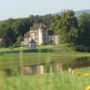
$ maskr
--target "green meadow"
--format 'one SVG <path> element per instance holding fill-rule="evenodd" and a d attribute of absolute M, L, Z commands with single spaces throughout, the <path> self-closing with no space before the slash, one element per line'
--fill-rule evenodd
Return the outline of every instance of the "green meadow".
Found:
<path fill-rule="evenodd" d="M 29 52 L 25 52 L 28 50 L 30 49 L 26 47 L 18 48 L 1 48 L 0 51 L 0 90 L 86 90 L 85 88 L 90 85 L 90 76 L 86 77 L 83 76 L 84 73 L 89 73 L 90 75 L 90 68 L 88 68 L 90 65 L 90 53 L 76 52 L 72 49 L 74 48 L 67 47 L 67 45 L 63 45 L 65 44 L 61 45 L 53 45 L 37 46 L 38 51 L 36 52 L 28 51 Z M 38 74 L 30 75 L 26 76 L 18 74 L 19 75 L 10 76 L 6 76 L 3 72 L 6 68 L 10 68 L 13 70 L 15 70 L 15 68 L 20 66 L 20 65 L 24 66 L 28 66 L 44 64 L 51 64 L 52 62 L 54 63 L 58 63 L 62 64 L 63 71 L 59 72 L 46 73 L 42 75 Z M 73 68 L 74 72 L 75 73 L 69 72 L 68 73 L 68 68 L 70 67 Z M 80 75 L 76 75 L 75 72 L 80 72 Z M 19 52 L 22 51 L 22 53 Z M 27 50 L 25 51 L 23 50 Z M 21 62 L 22 60 L 22 64 Z M 81 69 L 78 69 L 79 68 Z"/>

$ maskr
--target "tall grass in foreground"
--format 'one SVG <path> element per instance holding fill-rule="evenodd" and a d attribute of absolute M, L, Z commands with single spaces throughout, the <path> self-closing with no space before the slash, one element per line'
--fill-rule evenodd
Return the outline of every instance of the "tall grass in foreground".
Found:
<path fill-rule="evenodd" d="M 87 69 L 75 70 L 75 72 L 81 72 L 80 73 L 80 75 L 76 75 L 75 73 L 73 75 L 71 72 L 65 71 L 52 73 L 41 75 L 35 75 L 25 76 L 21 77 L 20 75 L 16 76 L 7 76 L 3 77 L 5 76 L 0 76 L 0 90 L 85 90 L 86 87 L 90 85 L 90 76 L 86 77 L 83 76 L 84 73 L 89 73 L 89 70 L 90 68 L 85 68 Z"/>

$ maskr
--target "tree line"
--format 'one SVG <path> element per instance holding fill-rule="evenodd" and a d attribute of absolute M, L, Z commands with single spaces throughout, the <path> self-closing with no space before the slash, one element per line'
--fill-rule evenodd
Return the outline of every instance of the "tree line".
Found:
<path fill-rule="evenodd" d="M 90 14 L 84 13 L 79 16 L 80 17 L 75 17 L 75 12 L 72 10 L 68 10 L 64 11 L 62 14 L 58 15 L 60 14 L 53 14 L 55 15 L 50 14 L 41 16 L 39 15 L 33 16 L 35 15 L 30 15 L 29 17 L 25 18 L 19 18 L 15 19 L 11 18 L 4 21 L 1 21 L 0 24 L 0 38 L 4 38 L 3 39 L 5 43 L 0 43 L 0 46 L 3 47 L 16 46 L 20 45 L 20 43 L 23 39 L 24 35 L 30 28 L 34 23 L 45 23 L 48 27 L 49 29 L 54 31 L 55 33 L 59 35 L 59 39 L 60 43 L 67 43 L 71 46 L 75 48 L 75 50 L 84 51 L 90 51 L 90 40 L 89 42 L 90 38 Z"/>
<path fill-rule="evenodd" d="M 53 20 L 51 22 L 49 28 L 50 26 L 50 29 L 54 30 L 59 36 L 60 43 L 68 43 L 69 45 L 70 46 L 74 48 L 75 50 L 80 51 L 90 51 L 90 40 L 89 42 L 90 38 L 90 14 L 84 13 L 79 16 L 79 18 L 75 17 L 75 12 L 72 10 L 67 10 L 65 11 L 64 11 L 62 15 L 55 15 Z"/>
<path fill-rule="evenodd" d="M 19 46 L 20 46 L 21 41 L 23 41 L 24 35 L 27 31 L 29 31 L 31 26 L 35 23 L 45 23 L 47 26 L 49 24 L 52 19 L 53 21 L 53 15 L 50 14 L 42 16 L 36 15 L 37 16 L 31 15 L 29 17 L 25 18 L 20 18 L 16 19 L 10 18 L 4 21 L 1 21 L 0 24 L 0 39 L 3 39 L 1 43 L 0 41 L 0 47 L 10 47 L 14 46 L 12 47 Z"/>

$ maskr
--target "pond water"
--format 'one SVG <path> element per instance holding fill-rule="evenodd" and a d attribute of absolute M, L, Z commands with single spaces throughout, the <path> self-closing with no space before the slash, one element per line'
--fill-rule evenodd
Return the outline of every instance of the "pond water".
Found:
<path fill-rule="evenodd" d="M 59 72 L 63 70 L 68 70 L 68 68 L 72 68 L 73 69 L 77 68 L 86 67 L 90 66 L 90 56 L 84 56 L 76 55 L 78 56 L 68 54 L 67 52 L 67 54 L 55 52 L 46 52 L 46 50 L 42 50 L 42 51 L 30 53 L 30 52 L 12 53 L 1 53 L 0 56 L 0 70 L 5 72 L 6 73 L 8 74 L 6 75 L 12 75 L 12 72 L 14 76 L 17 72 L 21 73 L 21 72 L 27 75 L 28 74 L 37 74 L 41 73 L 39 74 L 54 72 Z"/>

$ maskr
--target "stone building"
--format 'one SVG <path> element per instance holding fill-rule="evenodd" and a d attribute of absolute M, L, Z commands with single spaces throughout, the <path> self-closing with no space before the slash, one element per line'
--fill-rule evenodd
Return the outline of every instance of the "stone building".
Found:
<path fill-rule="evenodd" d="M 54 44 L 58 44 L 58 35 L 55 35 L 52 31 L 48 30 L 47 26 L 44 24 L 34 24 L 30 29 L 27 33 L 26 31 L 26 34 L 24 36 L 24 41 L 20 44 L 24 45 L 28 45 L 30 40 L 33 39 L 36 43 L 36 45 L 43 45 Z"/>

